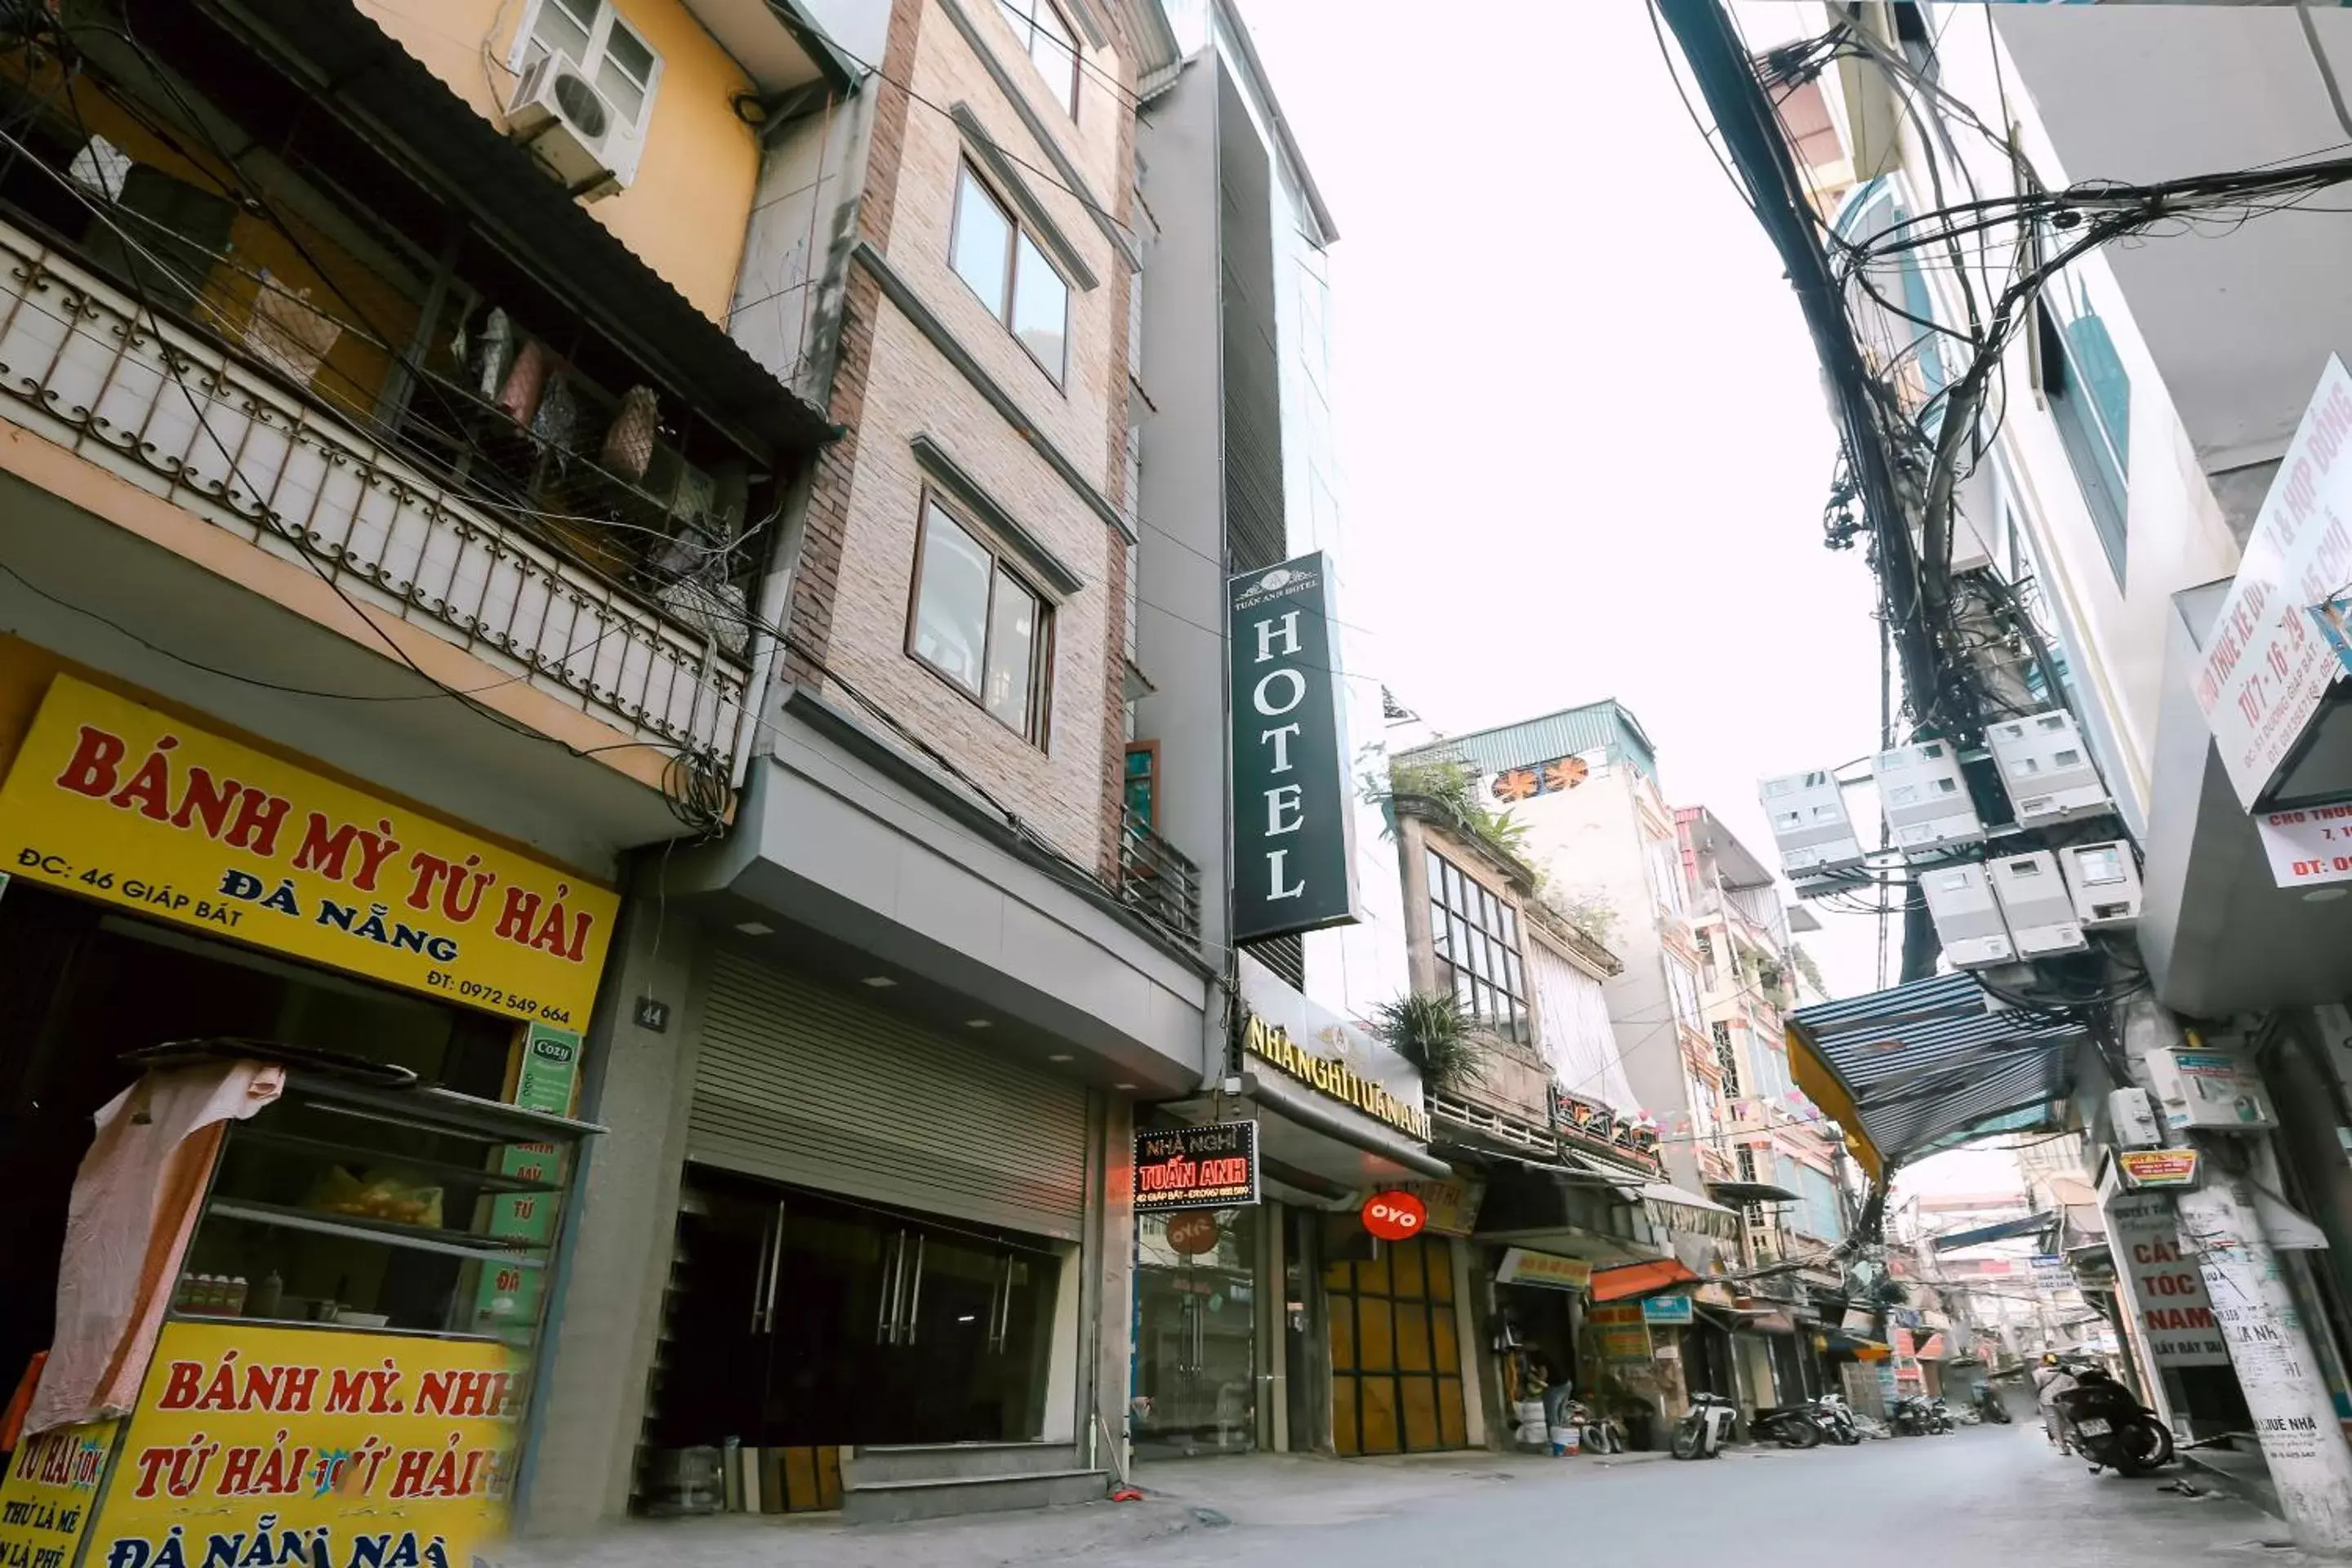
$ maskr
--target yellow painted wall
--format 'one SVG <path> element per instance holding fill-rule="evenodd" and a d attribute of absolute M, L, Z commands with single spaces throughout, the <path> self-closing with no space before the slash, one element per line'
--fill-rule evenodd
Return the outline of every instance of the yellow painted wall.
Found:
<path fill-rule="evenodd" d="M 729 310 L 760 166 L 755 132 L 736 117 L 730 103 L 751 81 L 677 0 L 617 0 L 619 14 L 660 55 L 662 66 L 639 165 L 629 189 L 589 204 L 588 210 L 702 312 L 723 324 Z M 533 0 L 359 0 L 364 13 L 486 118 L 499 126 L 517 79 L 507 64 Z"/>

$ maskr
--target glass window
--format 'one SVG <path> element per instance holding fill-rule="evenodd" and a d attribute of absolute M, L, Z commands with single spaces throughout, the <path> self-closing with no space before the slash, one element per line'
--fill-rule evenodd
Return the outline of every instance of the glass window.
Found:
<path fill-rule="evenodd" d="M 974 532 L 961 524 L 935 500 L 926 498 L 919 555 L 915 610 L 908 634 L 908 651 L 976 700 L 1002 722 L 1025 738 L 1042 743 L 1046 689 L 1049 608 L 1042 598 Z"/>
<path fill-rule="evenodd" d="M 2130 385 L 2106 327 L 2078 287 L 2072 300 L 2063 289 L 2050 290 L 2035 307 L 2043 386 L 2054 423 L 2118 585 L 2125 582 L 2126 566 Z"/>
<path fill-rule="evenodd" d="M 1451 990 L 1475 1016 L 1480 1026 L 1506 1037 L 1526 1042 L 1530 1037 L 1516 913 L 1509 905 L 1434 851 L 1428 852 L 1430 899 L 1428 917 L 1440 987 Z"/>
<path fill-rule="evenodd" d="M 1025 52 L 1029 55 L 1066 114 L 1075 119 L 1077 114 L 1079 62 L 1075 39 L 1067 23 L 1050 0 L 1000 0 L 1000 9 Z"/>
<path fill-rule="evenodd" d="M 968 163 L 961 166 L 950 261 L 956 272 L 1032 355 L 1058 387 L 1066 377 L 1070 288 L 1002 201 Z"/>

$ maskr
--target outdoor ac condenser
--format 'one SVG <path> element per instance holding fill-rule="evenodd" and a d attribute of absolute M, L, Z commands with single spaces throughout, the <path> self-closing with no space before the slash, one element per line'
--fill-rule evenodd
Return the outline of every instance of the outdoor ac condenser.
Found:
<path fill-rule="evenodd" d="M 1927 870 L 1918 876 L 1938 940 L 1954 967 L 1965 969 L 1987 967 L 2014 961 L 2017 952 L 1984 866 L 1963 865 Z"/>
<path fill-rule="evenodd" d="M 1844 803 L 1842 787 L 1832 773 L 1816 771 L 1761 780 L 1759 795 L 1784 870 L 1793 880 L 1862 865 L 1865 858 Z"/>
<path fill-rule="evenodd" d="M 2073 900 L 2055 857 L 2045 850 L 2000 858 L 1987 862 L 1989 877 L 2020 958 L 2028 959 L 2084 950 L 2089 944 L 2074 914 Z"/>
<path fill-rule="evenodd" d="M 2112 812 L 2112 802 L 2072 716 L 2061 709 L 1990 725 L 1986 737 L 2021 826 L 2044 826 Z"/>
<path fill-rule="evenodd" d="M 1971 799 L 1955 750 L 1949 742 L 1933 740 L 1878 753 L 1874 769 L 1883 811 L 1894 844 L 1898 849 L 1916 854 L 1951 845 L 1981 842 L 1985 831 Z"/>

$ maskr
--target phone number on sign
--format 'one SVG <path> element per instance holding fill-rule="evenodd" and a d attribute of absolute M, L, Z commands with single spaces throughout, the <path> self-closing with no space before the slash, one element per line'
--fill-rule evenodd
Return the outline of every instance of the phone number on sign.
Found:
<path fill-rule="evenodd" d="M 30 846 L 18 850 L 12 864 L 16 871 L 64 887 L 153 910 L 161 915 L 263 940 L 242 921 L 256 910 L 299 921 L 311 916 L 315 923 L 357 941 L 399 951 L 412 951 L 443 963 L 457 957 L 457 940 L 388 920 L 384 906 L 372 905 L 362 910 L 320 898 L 314 911 L 305 909 L 292 881 L 282 879 L 274 889 L 250 873 L 234 869 L 225 872 L 216 886 L 199 889 L 93 866 L 78 867 L 67 858 Z M 425 987 L 471 1004 L 561 1026 L 572 1024 L 570 1009 L 437 968 L 426 973 Z"/>

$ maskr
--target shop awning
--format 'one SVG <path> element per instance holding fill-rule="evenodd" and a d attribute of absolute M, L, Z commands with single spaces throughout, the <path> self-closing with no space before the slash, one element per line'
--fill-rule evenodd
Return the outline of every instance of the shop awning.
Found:
<path fill-rule="evenodd" d="M 1949 1251 L 1990 1242 L 2039 1234 L 2056 1225 L 2058 1216 L 2054 1213 L 2042 1212 L 1939 1236 L 1933 1238 L 1933 1249 L 1938 1252 Z"/>
<path fill-rule="evenodd" d="M 1598 1303 L 1644 1296 L 1678 1285 L 1696 1283 L 1699 1276 L 1675 1258 L 1596 1271 L 1591 1278 L 1590 1298 Z"/>
<path fill-rule="evenodd" d="M 1736 1241 L 1739 1238 L 1740 1218 L 1738 1212 L 1700 1194 L 1662 1181 L 1643 1184 L 1638 1192 L 1654 1224 L 1685 1234 Z"/>
<path fill-rule="evenodd" d="M 1800 1008 L 1789 1018 L 1788 1036 L 1792 1073 L 1800 1088 L 1844 1130 L 1851 1149 L 1874 1179 L 1884 1181 L 1887 1167 L 2000 1121 L 2014 1129 L 2018 1118 L 2053 1112 L 2070 1087 L 2072 1057 L 2083 1036 L 2079 1026 L 2000 1005 L 1968 973 L 1936 976 L 1859 997 Z"/>
<path fill-rule="evenodd" d="M 1761 1202 L 1781 1203 L 1798 1201 L 1800 1194 L 1771 1183 L 1738 1181 L 1709 1181 L 1706 1184 L 1711 1194 L 1717 1198 L 1735 1203 Z"/>

